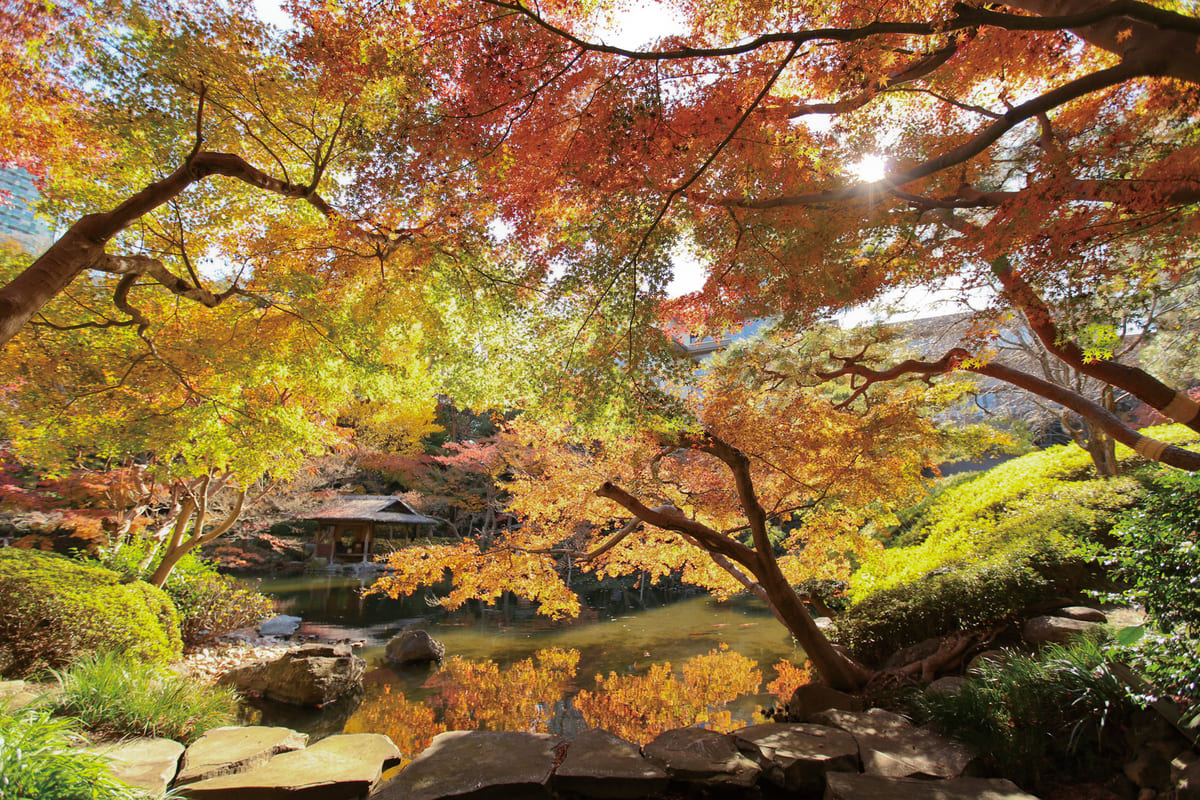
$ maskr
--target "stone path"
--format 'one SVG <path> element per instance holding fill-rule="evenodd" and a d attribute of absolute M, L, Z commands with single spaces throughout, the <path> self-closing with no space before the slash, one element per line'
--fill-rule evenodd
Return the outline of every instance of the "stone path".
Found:
<path fill-rule="evenodd" d="M 761 797 L 763 789 L 783 790 L 788 798 L 836 800 L 1037 800 L 1008 781 L 965 777 L 975 762 L 975 755 L 962 746 L 893 714 L 875 709 L 866 712 L 832 711 L 817 715 L 812 723 L 774 723 L 752 726 L 725 735 L 697 727 L 667 731 L 642 748 L 601 731 L 587 731 L 571 743 L 538 733 L 458 732 L 440 734 L 429 748 L 372 796 L 373 800 L 487 800 L 491 798 L 549 798 L 553 796 L 633 800 L 680 793 L 713 792 L 722 797 Z"/>

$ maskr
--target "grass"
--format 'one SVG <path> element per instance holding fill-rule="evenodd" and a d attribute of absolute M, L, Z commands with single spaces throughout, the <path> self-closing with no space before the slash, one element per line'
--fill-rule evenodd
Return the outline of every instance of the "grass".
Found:
<path fill-rule="evenodd" d="M 956 693 L 926 693 L 914 701 L 914 716 L 973 748 L 996 773 L 1034 790 L 1047 778 L 1093 775 L 1120 754 L 1124 745 L 1119 731 L 1134 707 L 1120 678 L 1107 665 L 1103 644 L 1095 639 L 1079 638 L 1066 647 L 1048 645 L 1039 656 L 1015 655 L 1001 662 L 987 663 Z"/>
<path fill-rule="evenodd" d="M 46 710 L 24 710 L 9 714 L 6 708 L 0 707 L 0 798 L 51 800 L 130 800 L 144 796 L 135 790 L 109 776 L 104 757 L 71 746 L 70 739 L 74 724 L 72 720 L 52 717 Z"/>
<path fill-rule="evenodd" d="M 207 686 L 120 654 L 104 654 L 85 658 L 58 674 L 64 692 L 55 709 L 58 713 L 72 716 L 88 729 L 103 734 L 111 734 L 164 737 L 188 744 L 209 729 L 233 722 L 236 703 L 234 695 L 230 689 Z"/>

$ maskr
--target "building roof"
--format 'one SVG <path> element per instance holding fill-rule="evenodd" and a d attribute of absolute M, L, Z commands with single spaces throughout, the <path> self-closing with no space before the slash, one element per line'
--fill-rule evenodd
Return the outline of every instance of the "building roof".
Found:
<path fill-rule="evenodd" d="M 305 519 L 334 522 L 341 521 L 369 521 L 388 524 L 437 524 L 438 520 L 420 514 L 399 498 L 394 496 L 374 495 L 345 495 L 319 509 Z"/>

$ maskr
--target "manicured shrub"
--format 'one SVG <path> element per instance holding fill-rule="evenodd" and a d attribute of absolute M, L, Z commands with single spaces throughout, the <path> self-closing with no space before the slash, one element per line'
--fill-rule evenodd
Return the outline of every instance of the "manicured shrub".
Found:
<path fill-rule="evenodd" d="M 243 586 L 237 579 L 219 574 L 216 568 L 192 551 L 185 555 L 172 571 L 163 588 L 173 601 L 179 617 L 183 644 L 188 647 L 196 646 L 217 635 L 253 625 L 274 614 L 271 599 Z M 104 564 L 132 579 L 142 579 L 149 570 L 141 569 L 149 542 L 135 541 L 104 557 Z"/>
<path fill-rule="evenodd" d="M 123 582 L 118 574 L 95 563 L 80 562 L 62 556 L 17 548 L 0 549 L 0 650 L 4 651 L 4 674 L 21 675 L 63 665 L 88 653 L 122 651 L 149 662 L 164 662 L 178 658 L 182 650 L 177 613 L 167 594 L 143 582 Z"/>
<path fill-rule="evenodd" d="M 887 548 L 864 564 L 851 579 L 852 602 L 860 602 L 875 592 L 913 582 L 929 572 L 954 562 L 993 557 L 1007 548 L 1020 545 L 1030 536 L 1056 535 L 1074 543 L 1106 541 L 1113 518 L 1137 502 L 1143 488 L 1135 478 L 1095 479 L 1088 454 L 1074 445 L 1063 445 L 1032 453 L 997 466 L 978 477 L 945 490 L 924 508 L 917 519 L 910 519 L 897 543 L 918 545 Z M 1147 434 L 1172 443 L 1196 441 L 1197 434 L 1184 426 L 1176 425 L 1147 430 Z M 1118 459 L 1128 467 L 1143 463 L 1129 448 L 1118 447 Z"/>
<path fill-rule="evenodd" d="M 205 685 L 119 653 L 105 653 L 84 658 L 58 674 L 64 692 L 57 704 L 57 712 L 72 716 L 90 730 L 121 735 L 164 737 L 188 744 L 209 728 L 232 723 L 237 701 L 231 689 Z"/>
<path fill-rule="evenodd" d="M 184 646 L 194 646 L 223 633 L 254 625 L 273 615 L 273 602 L 267 597 L 240 585 L 237 580 L 226 576 L 206 575 L 187 576 L 168 584 L 167 588 L 179 613 Z"/>
<path fill-rule="evenodd" d="M 1018 614 L 1022 610 L 1048 597 L 1071 592 L 1089 565 L 1076 551 L 1062 543 L 1034 539 L 982 563 L 956 562 L 916 581 L 876 592 L 834 618 L 833 639 L 851 649 L 857 657 L 868 663 L 879 664 L 895 651 L 929 638 L 964 629 L 991 624 Z"/>
<path fill-rule="evenodd" d="M 0 707 L 0 798 L 51 800 L 131 800 L 145 796 L 109 776 L 104 757 L 71 746 L 69 739 L 73 724 L 70 720 L 52 717 L 47 711 L 24 710 L 11 715 Z"/>
<path fill-rule="evenodd" d="M 1161 470 L 1151 480 L 1144 503 L 1122 515 L 1113 530 L 1120 543 L 1111 553 L 1114 576 L 1128 583 L 1129 589 L 1110 598 L 1147 609 L 1149 627 L 1124 655 L 1165 694 L 1187 699 L 1194 705 L 1200 696 L 1200 475 Z"/>
<path fill-rule="evenodd" d="M 1037 789 L 1047 777 L 1057 780 L 1097 775 L 1098 770 L 1111 767 L 1111 756 L 1125 756 L 1121 727 L 1134 708 L 1122 682 L 1106 663 L 1102 643 L 1084 638 L 1076 640 L 1069 647 L 1047 646 L 1038 658 L 1016 654 L 1002 662 L 987 663 L 957 692 L 927 692 L 914 700 L 913 714 L 919 722 L 928 722 L 942 732 L 965 743 L 978 753 L 993 773 L 1014 780 L 1027 789 Z"/>

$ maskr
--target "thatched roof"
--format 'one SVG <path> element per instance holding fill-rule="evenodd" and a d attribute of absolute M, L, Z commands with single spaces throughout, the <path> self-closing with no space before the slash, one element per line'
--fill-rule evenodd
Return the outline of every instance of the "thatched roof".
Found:
<path fill-rule="evenodd" d="M 322 507 L 305 519 L 321 521 L 338 522 L 368 521 L 387 524 L 437 524 L 438 520 L 420 514 L 396 496 L 370 495 L 346 495 Z"/>

